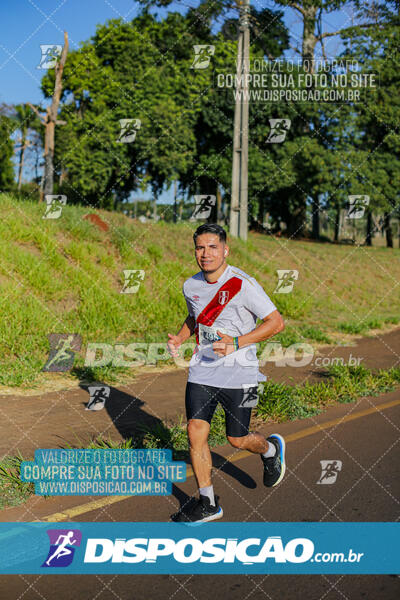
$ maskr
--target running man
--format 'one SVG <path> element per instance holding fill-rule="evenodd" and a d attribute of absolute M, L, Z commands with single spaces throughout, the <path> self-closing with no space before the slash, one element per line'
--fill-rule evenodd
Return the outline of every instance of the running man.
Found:
<path fill-rule="evenodd" d="M 61 363 L 67 360 L 71 360 L 71 355 L 73 355 L 72 344 L 74 335 L 69 335 L 68 338 L 58 340 L 55 350 L 57 351 L 52 358 L 46 364 L 44 368 L 47 372 L 53 364 Z"/>
<path fill-rule="evenodd" d="M 179 347 L 195 332 L 197 345 L 190 362 L 185 397 L 190 456 L 199 491 L 199 498 L 194 502 L 188 503 L 170 518 L 175 521 L 192 522 L 211 521 L 222 517 L 223 511 L 214 492 L 211 477 L 212 462 L 208 441 L 211 420 L 219 401 L 225 411 L 227 439 L 232 446 L 260 455 L 262 461 L 264 486 L 271 487 L 276 485 L 282 480 L 285 470 L 285 441 L 279 434 L 271 434 L 267 439 L 259 433 L 248 431 L 254 399 L 260 381 L 265 381 L 266 377 L 259 372 L 256 351 L 256 343 L 271 337 L 284 329 L 283 319 L 273 303 L 255 279 L 239 269 L 227 264 L 226 259 L 229 253 L 225 230 L 217 224 L 203 224 L 194 232 L 195 258 L 201 271 L 183 282 L 183 292 L 189 313 L 177 336 L 169 334 L 167 346 L 172 356 L 177 356 Z M 262 323 L 256 327 L 257 318 L 262 319 Z"/>
<path fill-rule="evenodd" d="M 96 407 L 95 408 L 96 404 L 100 404 L 104 405 L 106 400 L 107 400 L 106 388 L 104 387 L 102 388 L 96 389 L 93 394 L 86 407 L 86 410 L 98 410 L 101 409 Z"/>
<path fill-rule="evenodd" d="M 56 542 L 57 548 L 53 554 L 46 562 L 47 565 L 50 566 L 50 562 L 55 558 L 60 558 L 67 555 L 71 554 L 72 551 L 66 546 L 75 544 L 76 540 L 72 539 L 74 534 L 73 531 L 69 531 L 67 535 L 60 535 Z"/>

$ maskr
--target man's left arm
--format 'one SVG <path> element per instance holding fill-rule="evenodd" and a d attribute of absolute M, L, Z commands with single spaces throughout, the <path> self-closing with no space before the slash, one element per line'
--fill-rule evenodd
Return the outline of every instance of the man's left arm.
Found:
<path fill-rule="evenodd" d="M 262 319 L 263 322 L 250 332 L 237 337 L 238 347 L 240 348 L 263 341 L 275 335 L 283 330 L 285 326 L 284 321 L 281 315 L 274 304 L 259 284 L 253 279 L 254 281 L 246 283 L 244 302 L 244 306 L 254 314 L 258 318 Z M 216 353 L 222 356 L 230 353 L 235 350 L 233 337 L 218 331 L 221 339 L 213 344 L 213 348 Z"/>
<path fill-rule="evenodd" d="M 257 318 L 262 320 L 263 322 L 251 331 L 238 337 L 239 348 L 263 341 L 275 335 L 284 329 L 284 321 L 276 306 L 260 284 L 253 278 L 245 280 L 243 292 L 243 306 L 247 309 Z"/>
<path fill-rule="evenodd" d="M 248 333 L 238 337 L 239 348 L 263 341 L 271 337 L 284 330 L 285 326 L 282 316 L 277 309 L 262 319 L 263 321 L 255 329 Z"/>
<path fill-rule="evenodd" d="M 246 334 L 237 337 L 238 347 L 239 349 L 246 346 L 263 341 L 273 336 L 282 331 L 285 327 L 284 321 L 278 310 L 275 310 L 261 320 L 264 321 L 250 332 Z M 213 350 L 217 355 L 222 356 L 229 354 L 235 350 L 234 342 L 234 338 L 217 330 L 217 332 L 222 338 L 213 344 Z"/>

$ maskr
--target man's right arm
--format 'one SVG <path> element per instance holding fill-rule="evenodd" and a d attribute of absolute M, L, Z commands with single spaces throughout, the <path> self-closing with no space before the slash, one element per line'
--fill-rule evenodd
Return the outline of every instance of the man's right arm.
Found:
<path fill-rule="evenodd" d="M 182 287 L 182 292 L 186 302 L 188 311 L 188 314 L 184 323 L 177 335 L 179 336 L 183 343 L 193 335 L 196 325 L 196 320 L 193 314 L 193 309 L 190 300 L 188 296 L 185 292 L 185 281 Z"/>
<path fill-rule="evenodd" d="M 188 310 L 188 314 L 182 326 L 177 335 L 172 335 L 168 333 L 169 339 L 167 343 L 167 347 L 172 356 L 177 356 L 178 348 L 182 344 L 191 337 L 195 330 L 196 325 L 196 321 L 195 316 L 190 314 L 192 309 L 189 301 L 185 293 L 184 286 L 183 284 L 182 292 L 185 298 L 187 305 Z"/>
<path fill-rule="evenodd" d="M 183 344 L 194 333 L 196 321 L 195 322 L 195 317 L 188 314 L 186 319 L 177 335 L 168 334 L 169 339 L 167 343 L 167 347 L 170 353 L 174 357 L 178 355 L 178 350 L 179 346 Z"/>
<path fill-rule="evenodd" d="M 183 343 L 193 335 L 195 328 L 196 322 L 195 317 L 188 314 L 188 315 L 180 330 L 177 335 L 181 340 L 181 343 Z"/>

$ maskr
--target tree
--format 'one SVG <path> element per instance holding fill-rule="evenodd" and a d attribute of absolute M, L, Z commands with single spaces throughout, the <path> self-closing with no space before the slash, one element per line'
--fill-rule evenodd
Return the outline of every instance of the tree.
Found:
<path fill-rule="evenodd" d="M 319 198 L 317 181 L 319 176 L 318 170 L 329 157 L 324 157 L 321 165 L 321 156 L 329 151 L 322 132 L 326 131 L 330 116 L 334 113 L 327 106 L 320 110 L 315 106 L 308 109 L 296 103 L 293 108 L 281 106 L 286 113 L 292 112 L 293 116 L 291 129 L 293 154 L 293 165 L 284 167 L 292 174 L 290 185 L 282 185 L 283 195 L 286 199 L 286 218 L 290 235 L 296 237 L 302 235 L 305 228 L 307 202 L 312 201 L 314 237 L 319 237 Z M 289 0 L 276 0 L 276 7 L 292 8 L 302 18 L 303 28 L 301 44 L 292 48 L 301 58 L 301 66 L 304 72 L 314 73 L 314 63 L 316 48 L 320 43 L 322 55 L 326 57 L 324 40 L 333 36 L 350 36 L 361 30 L 368 30 L 375 25 L 376 19 L 361 9 L 365 5 L 357 0 L 353 3 L 356 9 L 356 26 L 347 27 L 333 32 L 322 30 L 322 15 L 330 13 L 348 4 L 347 0 L 300 0 L 296 2 Z M 188 11 L 194 16 L 211 28 L 211 24 L 225 19 L 225 26 L 237 23 L 237 19 L 231 17 L 232 9 L 239 9 L 240 1 L 231 2 L 227 0 L 200 0 L 198 6 Z M 252 7 L 251 32 L 251 50 L 262 49 L 262 54 L 270 58 L 269 49 L 265 46 L 263 36 L 268 38 L 265 31 L 271 11 L 263 11 L 259 14 Z M 169 6 L 170 0 L 140 0 L 145 7 L 155 6 Z M 279 158 L 281 149 L 274 148 L 269 154 L 274 159 L 274 163 L 278 171 L 283 163 Z M 298 160 L 298 152 L 307 144 L 309 149 L 304 153 L 311 160 L 304 170 L 304 162 Z M 249 165 L 252 161 L 251 155 L 263 154 L 263 149 L 254 145 L 254 136 L 249 140 L 254 146 L 249 148 Z M 273 198 L 276 193 L 272 187 L 267 191 L 273 203 Z M 259 203 L 264 207 L 266 199 L 261 197 Z M 259 123 L 250 123 L 249 132 Z M 257 160 L 251 164 L 261 166 L 261 160 Z M 252 170 L 251 179 L 256 174 Z M 297 136 L 294 143 L 293 133 Z M 281 51 L 287 47 L 283 44 Z M 258 118 L 262 114 L 258 110 Z M 381 6 L 378 12 L 382 13 Z"/>
<path fill-rule="evenodd" d="M 18 181 L 17 188 L 20 192 L 22 183 L 22 176 L 25 158 L 25 154 L 26 150 L 30 144 L 29 135 L 30 129 L 37 129 L 39 122 L 31 107 L 27 104 L 19 104 L 14 107 L 14 112 L 13 119 L 20 134 L 20 138 L 18 141 L 19 147 L 18 170 Z"/>
<path fill-rule="evenodd" d="M 0 112 L 0 137 L 1 141 L 0 150 L 0 191 L 8 191 L 12 189 L 14 181 L 14 175 L 12 159 L 14 153 L 13 142 L 10 136 L 13 130 L 11 119 L 4 115 L 2 109 Z"/>
<path fill-rule="evenodd" d="M 143 15 L 129 23 L 116 19 L 98 27 L 95 35 L 77 51 L 70 53 L 64 76 L 61 116 L 67 123 L 56 142 L 56 168 L 66 171 L 63 188 L 70 201 L 111 208 L 118 202 L 126 198 L 146 180 L 150 181 L 155 195 L 167 184 L 184 173 L 193 159 L 195 142 L 193 130 L 194 116 L 199 109 L 196 105 L 197 90 L 195 80 L 189 68 L 193 49 L 186 31 L 187 25 L 185 18 L 175 12 L 159 23 L 150 15 Z M 136 137 L 132 143 L 121 143 L 121 122 L 124 118 L 137 121 Z M 47 97 L 51 92 L 53 81 L 52 74 L 46 74 L 41 87 Z"/>
<path fill-rule="evenodd" d="M 369 195 L 370 199 L 367 222 L 366 243 L 371 245 L 372 233 L 371 229 L 372 221 L 371 215 L 374 210 L 383 215 L 382 223 L 385 231 L 387 246 L 393 248 L 393 238 L 391 226 L 391 216 L 399 216 L 400 198 L 400 166 L 398 158 L 400 151 L 400 134 L 399 130 L 400 100 L 398 92 L 400 84 L 400 77 L 398 67 L 400 56 L 400 17 L 394 2 L 383 7 L 379 7 L 384 16 L 373 30 L 368 30 L 368 35 L 362 35 L 362 31 L 353 39 L 351 47 L 348 43 L 346 57 L 357 59 L 362 68 L 361 73 L 367 75 L 376 75 L 374 84 L 365 90 L 357 107 L 356 127 L 360 133 L 355 144 L 356 150 L 352 166 L 359 174 L 359 178 L 362 183 L 362 193 Z"/>
<path fill-rule="evenodd" d="M 67 56 L 69 44 L 68 39 L 68 34 L 64 30 L 64 44 L 60 58 L 56 63 L 54 71 L 55 73 L 54 86 L 52 94 L 52 102 L 46 109 L 46 113 L 43 117 L 32 104 L 28 104 L 35 113 L 36 113 L 45 129 L 44 140 L 44 180 L 43 195 L 53 194 L 54 178 L 54 163 L 55 141 L 55 125 L 65 125 L 65 121 L 58 119 L 58 110 L 63 87 L 62 80 L 62 76 Z"/>

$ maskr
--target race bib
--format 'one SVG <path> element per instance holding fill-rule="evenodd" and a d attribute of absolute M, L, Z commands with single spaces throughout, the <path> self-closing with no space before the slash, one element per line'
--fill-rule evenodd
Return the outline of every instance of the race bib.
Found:
<path fill-rule="evenodd" d="M 202 346 L 208 345 L 212 345 L 216 341 L 222 338 L 217 334 L 217 330 L 223 331 L 221 333 L 227 333 L 219 327 L 214 326 L 207 326 L 200 323 L 199 326 L 199 344 Z"/>

